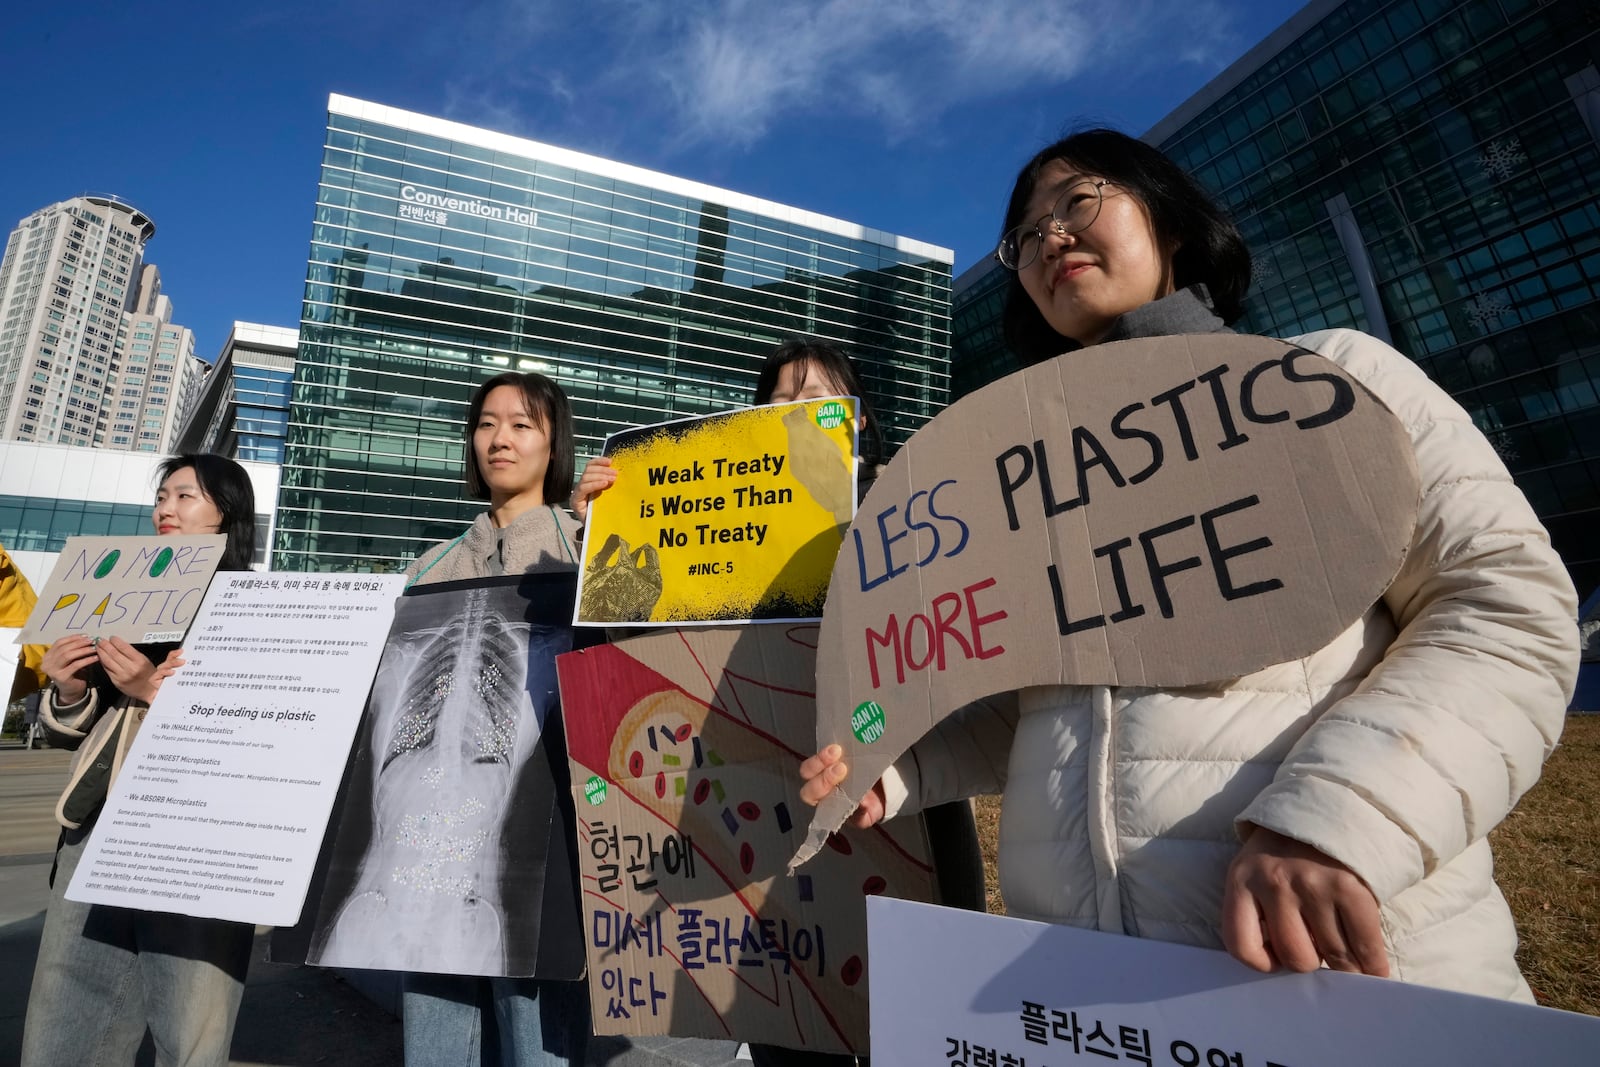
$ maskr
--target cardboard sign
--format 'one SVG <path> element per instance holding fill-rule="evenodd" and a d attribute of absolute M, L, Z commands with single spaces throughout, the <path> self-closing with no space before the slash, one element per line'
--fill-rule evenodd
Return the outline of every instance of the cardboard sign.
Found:
<path fill-rule="evenodd" d="M 19 638 L 20 643 L 50 643 L 61 637 L 80 633 L 95 638 L 118 636 L 135 643 L 180 641 L 199 608 L 205 591 L 221 558 L 226 541 L 224 534 L 158 536 L 72 537 L 66 543 Z"/>
<path fill-rule="evenodd" d="M 293 924 L 299 915 L 357 724 L 403 579 L 400 575 L 257 574 L 246 571 L 220 574 L 205 599 L 185 646 L 187 664 L 163 684 L 133 742 L 66 894 L 71 900 L 271 925 Z"/>
<path fill-rule="evenodd" d="M 852 774 L 818 809 L 801 862 L 842 822 L 889 765 L 951 711 L 984 696 L 1034 685 L 1089 684 L 1175 687 L 1237 677 L 1317 651 L 1363 615 L 1393 579 L 1411 540 L 1419 492 L 1415 462 L 1403 426 L 1372 394 L 1329 360 L 1283 342 L 1245 335 L 1173 336 L 1093 346 L 1007 377 L 949 407 L 917 433 L 879 477 L 860 509 L 835 567 L 819 651 L 817 747 L 841 743 Z"/>
<path fill-rule="evenodd" d="M 566 793 L 566 756 L 560 737 L 554 657 L 572 647 L 571 615 L 576 575 L 567 573 L 521 575 L 414 586 L 400 600 L 322 853 L 319 876 L 302 914 L 303 927 L 274 938 L 274 958 L 317 965 L 491 976 L 581 977 L 584 968 Z"/>
<path fill-rule="evenodd" d="M 578 821 L 584 931 L 588 944 L 590 988 L 596 1032 L 726 1038 L 824 1051 L 867 1051 L 865 900 L 876 893 L 930 900 L 934 883 L 921 819 L 897 820 L 884 828 L 835 834 L 821 857 L 795 878 L 784 867 L 805 830 L 797 767 L 814 738 L 815 625 L 664 632 L 564 655 L 558 661 Z"/>
<path fill-rule="evenodd" d="M 1462 1064 L 1538 1063 L 1542 1067 L 1588 1067 L 1600 1046 L 1600 1018 L 1330 970 L 1265 976 L 1219 951 L 884 899 L 869 901 L 873 1063 L 885 1067 L 938 1064 L 1133 1062 L 1194 1067 L 1344 1067 L 1361 1064 L 1455 1067 Z"/>
<path fill-rule="evenodd" d="M 689 622 L 791 621 L 820 618 L 833 564 L 855 505 L 856 400 L 843 397 L 753 408 L 613 434 L 604 447 L 619 474 L 616 482 L 591 505 L 577 623 L 642 626 Z"/>

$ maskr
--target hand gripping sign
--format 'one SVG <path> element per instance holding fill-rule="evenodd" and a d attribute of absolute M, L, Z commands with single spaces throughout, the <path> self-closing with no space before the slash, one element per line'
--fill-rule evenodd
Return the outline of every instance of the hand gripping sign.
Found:
<path fill-rule="evenodd" d="M 1338 635 L 1374 603 L 1396 574 L 1411 539 L 1419 493 L 1415 460 L 1400 421 L 1354 378 L 1320 355 L 1272 339 L 1200 334 L 1112 343 L 1064 355 L 996 382 L 950 407 L 921 429 L 879 477 L 855 518 L 832 574 L 817 659 L 818 747 L 840 743 L 851 775 L 819 808 L 795 864 L 810 858 L 894 760 L 947 715 L 975 699 L 1028 686 L 1071 684 L 1178 686 L 1231 678 L 1312 653 Z"/>

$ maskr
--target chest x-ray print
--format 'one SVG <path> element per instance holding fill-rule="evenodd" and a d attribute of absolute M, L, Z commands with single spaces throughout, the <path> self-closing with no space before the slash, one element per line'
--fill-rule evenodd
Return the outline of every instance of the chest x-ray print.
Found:
<path fill-rule="evenodd" d="M 343 799 L 325 846 L 326 876 L 305 961 L 320 965 L 481 975 L 577 977 L 583 968 L 576 893 L 565 749 L 561 737 L 554 656 L 572 648 L 571 616 L 575 574 L 488 579 L 418 587 L 402 597 L 359 731 Z"/>

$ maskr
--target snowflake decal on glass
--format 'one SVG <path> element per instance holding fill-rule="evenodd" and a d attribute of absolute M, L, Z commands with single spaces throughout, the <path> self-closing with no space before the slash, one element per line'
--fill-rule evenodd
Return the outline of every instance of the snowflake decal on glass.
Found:
<path fill-rule="evenodd" d="M 1509 435 L 1502 431 L 1487 436 L 1500 461 L 1508 466 L 1520 458 L 1520 453 L 1511 442 Z"/>
<path fill-rule="evenodd" d="M 1272 264 L 1262 257 L 1252 257 L 1250 274 L 1253 287 L 1258 288 L 1276 279 L 1277 273 Z"/>
<path fill-rule="evenodd" d="M 1491 293 L 1478 293 L 1466 305 L 1466 317 L 1473 326 L 1482 333 L 1487 333 L 1497 321 L 1511 312 L 1510 306 L 1497 296 Z"/>
<path fill-rule="evenodd" d="M 1492 179 L 1502 181 L 1507 180 L 1528 162 L 1528 158 L 1523 151 L 1519 138 L 1514 137 L 1492 141 L 1479 158 L 1479 166 L 1485 174 Z"/>

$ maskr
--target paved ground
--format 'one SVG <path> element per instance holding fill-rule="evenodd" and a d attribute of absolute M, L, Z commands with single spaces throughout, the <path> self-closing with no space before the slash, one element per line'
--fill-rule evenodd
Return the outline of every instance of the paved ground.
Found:
<path fill-rule="evenodd" d="M 233 1065 L 376 1067 L 402 1063 L 400 1026 L 391 1012 L 393 990 L 385 975 L 373 973 L 348 977 L 328 970 L 265 962 L 265 927 L 258 938 L 231 1053 Z M 48 878 L 57 834 L 51 809 L 64 781 L 69 752 L 27 751 L 8 743 L 0 746 L 0 1065 L 18 1062 L 30 981 L 49 893 Z M 631 1043 L 621 1038 L 595 1038 L 588 1062 L 609 1067 L 735 1067 L 742 1051 L 729 1042 L 667 1038 Z M 138 1062 L 149 1063 L 149 1047 Z"/>

